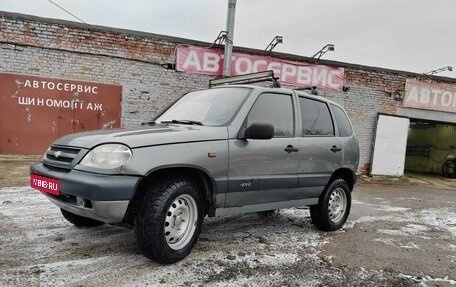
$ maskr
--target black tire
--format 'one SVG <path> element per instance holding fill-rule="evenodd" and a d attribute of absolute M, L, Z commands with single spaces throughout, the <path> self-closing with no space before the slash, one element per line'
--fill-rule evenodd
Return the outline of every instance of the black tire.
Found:
<path fill-rule="evenodd" d="M 63 209 L 61 209 L 61 212 L 64 218 L 68 221 L 76 226 L 81 227 L 94 227 L 99 226 L 104 224 L 104 222 L 103 222 L 89 218 L 80 216 L 70 212 Z"/>
<path fill-rule="evenodd" d="M 310 212 L 312 221 L 318 229 L 325 231 L 334 231 L 340 229 L 345 223 L 349 214 L 351 206 L 351 192 L 346 182 L 342 179 L 339 178 L 334 180 L 329 184 L 320 197 L 317 205 L 310 206 Z M 334 215 L 334 210 L 329 208 L 331 203 L 338 212 Z M 343 202 L 345 196 L 345 207 L 339 202 Z M 337 202 L 338 197 L 341 201 Z"/>
<path fill-rule="evenodd" d="M 443 177 L 452 178 L 456 177 L 456 160 L 452 159 L 449 159 L 445 161 L 442 167 L 442 173 Z"/>
<path fill-rule="evenodd" d="M 174 263 L 186 257 L 196 243 L 201 230 L 201 227 L 204 216 L 204 204 L 200 194 L 196 186 L 192 181 L 181 176 L 180 178 L 166 179 L 160 183 L 149 188 L 146 193 L 135 220 L 135 232 L 136 240 L 142 253 L 148 258 L 163 264 L 169 264 Z M 179 233 L 182 227 L 184 235 L 180 238 Z M 171 235 L 167 230 L 171 230 Z M 176 238 L 171 237 L 176 234 Z"/>

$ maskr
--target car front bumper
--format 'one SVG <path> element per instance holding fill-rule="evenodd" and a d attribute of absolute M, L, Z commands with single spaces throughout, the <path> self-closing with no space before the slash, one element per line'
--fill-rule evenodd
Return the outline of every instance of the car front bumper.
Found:
<path fill-rule="evenodd" d="M 36 162 L 30 166 L 30 173 L 54 179 L 58 179 L 60 183 L 60 194 L 57 196 L 42 192 L 49 200 L 59 207 L 75 214 L 108 223 L 121 223 L 125 216 L 130 201 L 133 197 L 136 189 L 141 177 L 137 176 L 121 175 L 108 175 L 98 174 L 74 170 L 66 170 L 51 168 L 46 166 L 41 162 Z"/>

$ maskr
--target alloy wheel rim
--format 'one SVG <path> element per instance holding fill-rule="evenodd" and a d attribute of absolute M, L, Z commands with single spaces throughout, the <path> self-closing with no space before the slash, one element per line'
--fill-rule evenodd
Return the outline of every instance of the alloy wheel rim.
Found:
<path fill-rule="evenodd" d="M 165 241 L 171 249 L 176 250 L 182 249 L 184 247 L 190 242 L 196 229 L 198 214 L 197 204 L 191 195 L 183 194 L 176 198 L 171 204 L 166 214 L 164 226 Z"/>

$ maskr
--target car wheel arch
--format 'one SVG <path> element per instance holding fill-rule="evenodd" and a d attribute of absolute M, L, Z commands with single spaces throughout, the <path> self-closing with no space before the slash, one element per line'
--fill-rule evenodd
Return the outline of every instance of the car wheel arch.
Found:
<path fill-rule="evenodd" d="M 159 168 L 156 168 L 148 172 L 141 180 L 137 186 L 135 193 L 130 203 L 123 221 L 124 224 L 132 226 L 134 223 L 134 218 L 145 194 L 148 186 L 158 179 L 175 177 L 180 176 L 184 176 L 195 182 L 196 185 L 198 186 L 202 196 L 205 200 L 206 204 L 205 203 L 206 208 L 205 213 L 209 214 L 215 206 L 215 182 L 208 172 L 203 169 L 198 167 L 185 165 L 181 166 L 177 166 L 167 166 Z"/>
<path fill-rule="evenodd" d="M 354 187 L 354 185 L 356 181 L 356 176 L 352 169 L 346 168 L 339 168 L 333 173 L 330 179 L 327 184 L 328 185 L 330 185 L 334 180 L 339 178 L 344 180 L 346 182 L 350 189 L 350 191 L 352 191 Z"/>

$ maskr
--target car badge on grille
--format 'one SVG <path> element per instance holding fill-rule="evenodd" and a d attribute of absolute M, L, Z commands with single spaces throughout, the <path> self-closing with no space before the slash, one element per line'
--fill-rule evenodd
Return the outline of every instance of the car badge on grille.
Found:
<path fill-rule="evenodd" d="M 57 151 L 54 153 L 54 157 L 57 158 L 58 158 L 62 155 L 62 151 Z"/>

